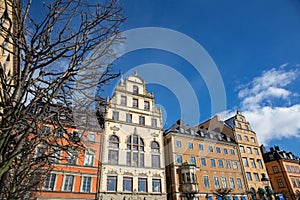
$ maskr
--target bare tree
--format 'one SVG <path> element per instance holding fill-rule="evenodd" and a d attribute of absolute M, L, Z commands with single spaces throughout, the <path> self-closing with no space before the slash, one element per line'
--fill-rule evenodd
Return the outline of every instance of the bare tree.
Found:
<path fill-rule="evenodd" d="M 213 194 L 214 194 L 221 197 L 223 199 L 221 200 L 226 200 L 226 196 L 227 196 L 234 190 L 230 188 L 221 188 L 219 189 L 218 189 L 214 191 L 213 190 Z"/>
<path fill-rule="evenodd" d="M 13 68 L 7 68 L 6 63 L 0 63 L 0 125 L 0 181 L 1 198 L 14 199 L 22 198 L 29 195 L 28 191 L 38 187 L 40 182 L 53 165 L 53 159 L 64 159 L 56 156 L 57 152 L 63 151 L 67 152 L 84 147 L 77 136 L 66 131 L 66 127 L 74 126 L 74 108 L 83 110 L 101 106 L 100 98 L 102 86 L 118 75 L 112 71 L 110 63 L 113 52 L 112 46 L 120 41 L 119 26 L 124 20 L 121 13 L 122 9 L 115 0 L 99 1 L 90 3 L 86 0 L 53 0 L 39 6 L 40 1 L 24 0 L 0 0 L 1 4 L 0 19 L 0 36 L 3 40 L 1 47 L 2 54 L 9 55 L 7 61 L 13 62 Z M 43 130 L 43 124 L 52 124 L 54 132 Z M 59 140 L 56 136 L 57 132 L 61 132 Z"/>

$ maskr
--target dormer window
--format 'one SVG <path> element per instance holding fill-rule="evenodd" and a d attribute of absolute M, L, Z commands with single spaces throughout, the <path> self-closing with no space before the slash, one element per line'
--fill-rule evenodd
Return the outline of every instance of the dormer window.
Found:
<path fill-rule="evenodd" d="M 219 140 L 222 140 L 222 135 L 219 134 L 218 137 Z"/>
<path fill-rule="evenodd" d="M 180 132 L 183 133 L 184 133 L 184 129 L 182 128 L 180 128 Z"/>
<path fill-rule="evenodd" d="M 211 139 L 212 138 L 213 140 L 213 134 L 210 133 L 209 135 Z"/>
<path fill-rule="evenodd" d="M 138 94 L 139 93 L 139 89 L 138 86 L 134 85 L 133 88 L 133 94 Z"/>
<path fill-rule="evenodd" d="M 205 136 L 204 132 L 201 131 L 200 134 L 201 137 L 204 137 Z"/>

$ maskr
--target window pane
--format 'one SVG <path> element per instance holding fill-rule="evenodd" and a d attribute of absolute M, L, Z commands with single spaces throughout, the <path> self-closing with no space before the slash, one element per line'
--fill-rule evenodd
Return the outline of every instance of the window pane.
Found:
<path fill-rule="evenodd" d="M 161 180 L 159 179 L 153 179 L 152 182 L 152 188 L 153 192 L 161 192 Z"/>
<path fill-rule="evenodd" d="M 108 159 L 109 164 L 118 164 L 118 151 L 116 150 L 109 150 Z"/>
<path fill-rule="evenodd" d="M 158 155 L 152 155 L 152 167 L 155 168 L 160 168 L 160 156 Z"/>
<path fill-rule="evenodd" d="M 141 192 L 147 192 L 147 178 L 138 178 L 138 191 Z"/>
<path fill-rule="evenodd" d="M 66 175 L 64 181 L 64 185 L 63 190 L 66 191 L 72 191 L 73 187 L 73 184 L 74 176 L 70 175 Z"/>
<path fill-rule="evenodd" d="M 133 179 L 130 177 L 123 177 L 123 191 L 132 191 L 132 187 Z"/>
<path fill-rule="evenodd" d="M 107 190 L 110 191 L 116 191 L 117 189 L 117 177 L 115 176 L 108 176 L 107 179 Z"/>
<path fill-rule="evenodd" d="M 82 190 L 84 192 L 85 192 L 89 193 L 91 188 L 91 177 L 83 177 Z"/>
<path fill-rule="evenodd" d="M 54 187 L 56 178 L 56 174 L 47 174 L 47 175 L 44 180 L 44 189 L 50 190 L 54 190 Z"/>

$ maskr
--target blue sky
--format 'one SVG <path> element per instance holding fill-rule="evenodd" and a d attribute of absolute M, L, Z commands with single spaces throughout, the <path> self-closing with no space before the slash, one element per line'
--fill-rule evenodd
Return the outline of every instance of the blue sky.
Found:
<path fill-rule="evenodd" d="M 269 0 L 263 1 L 259 0 L 247 1 L 231 0 L 227 1 L 205 0 L 195 0 L 187 1 L 167 0 L 163 1 L 153 0 L 127 0 L 120 3 L 124 6 L 124 14 L 127 19 L 121 28 L 121 32 L 144 27 L 158 27 L 176 31 L 185 35 L 201 45 L 215 64 L 220 74 L 224 87 L 226 97 L 218 101 L 227 103 L 225 108 L 212 109 L 216 97 L 212 97 L 209 85 L 220 79 L 218 75 L 206 77 L 212 81 L 208 84 L 204 78 L 187 59 L 172 52 L 159 49 L 147 48 L 132 51 L 122 56 L 114 65 L 124 73 L 132 73 L 131 69 L 138 69 L 138 74 L 148 82 L 147 86 L 148 90 L 155 93 L 156 103 L 160 105 L 164 111 L 166 120 L 165 127 L 170 127 L 177 119 L 183 118 L 186 124 L 195 125 L 198 121 L 203 121 L 218 113 L 232 115 L 236 109 L 240 109 L 257 133 L 260 142 L 270 146 L 278 145 L 287 151 L 291 151 L 300 156 L 300 108 L 299 97 L 300 89 L 299 85 L 300 55 L 300 0 Z M 175 47 L 179 41 L 172 41 L 173 36 L 169 36 Z M 193 103 L 193 94 L 198 103 Z M 199 112 L 199 117 L 194 117 L 195 112 Z M 175 69 L 170 73 L 166 73 L 170 69 Z M 191 88 L 186 89 L 186 82 Z M 188 52 L 193 55 L 199 52 Z M 149 71 L 152 65 L 155 70 Z M 150 40 L 157 39 L 155 35 Z M 212 66 L 206 66 L 209 71 Z M 166 71 L 157 70 L 160 67 Z M 222 91 L 222 86 L 216 90 Z M 144 40 L 149 40 L 146 35 Z M 164 44 L 165 41 L 158 41 Z M 111 88 L 106 90 L 111 92 Z"/>

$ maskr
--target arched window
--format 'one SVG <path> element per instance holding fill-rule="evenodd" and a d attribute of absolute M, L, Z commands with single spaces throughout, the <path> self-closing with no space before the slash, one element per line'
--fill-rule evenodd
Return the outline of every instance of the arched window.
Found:
<path fill-rule="evenodd" d="M 128 166 L 137 166 L 144 167 L 144 142 L 142 138 L 138 135 L 136 134 L 132 134 L 134 135 L 129 136 L 126 143 L 127 144 L 127 148 L 126 163 Z"/>
<path fill-rule="evenodd" d="M 119 148 L 118 150 L 119 146 L 119 138 L 117 136 L 113 135 L 109 138 L 109 144 L 108 159 L 108 163 L 111 164 L 118 164 L 118 158 Z"/>
<path fill-rule="evenodd" d="M 157 142 L 153 141 L 151 144 L 151 152 L 158 153 L 159 153 L 159 144 Z"/>
<path fill-rule="evenodd" d="M 134 85 L 133 88 L 133 92 L 134 94 L 138 94 L 139 93 L 139 89 L 138 86 Z"/>
<path fill-rule="evenodd" d="M 117 136 L 113 135 L 112 135 L 109 140 L 109 147 L 115 148 L 119 148 L 119 138 Z"/>
<path fill-rule="evenodd" d="M 151 144 L 151 148 L 152 156 L 151 154 L 152 163 L 152 167 L 155 168 L 160 168 L 160 161 L 159 148 L 159 144 L 155 141 L 154 140 Z"/>

